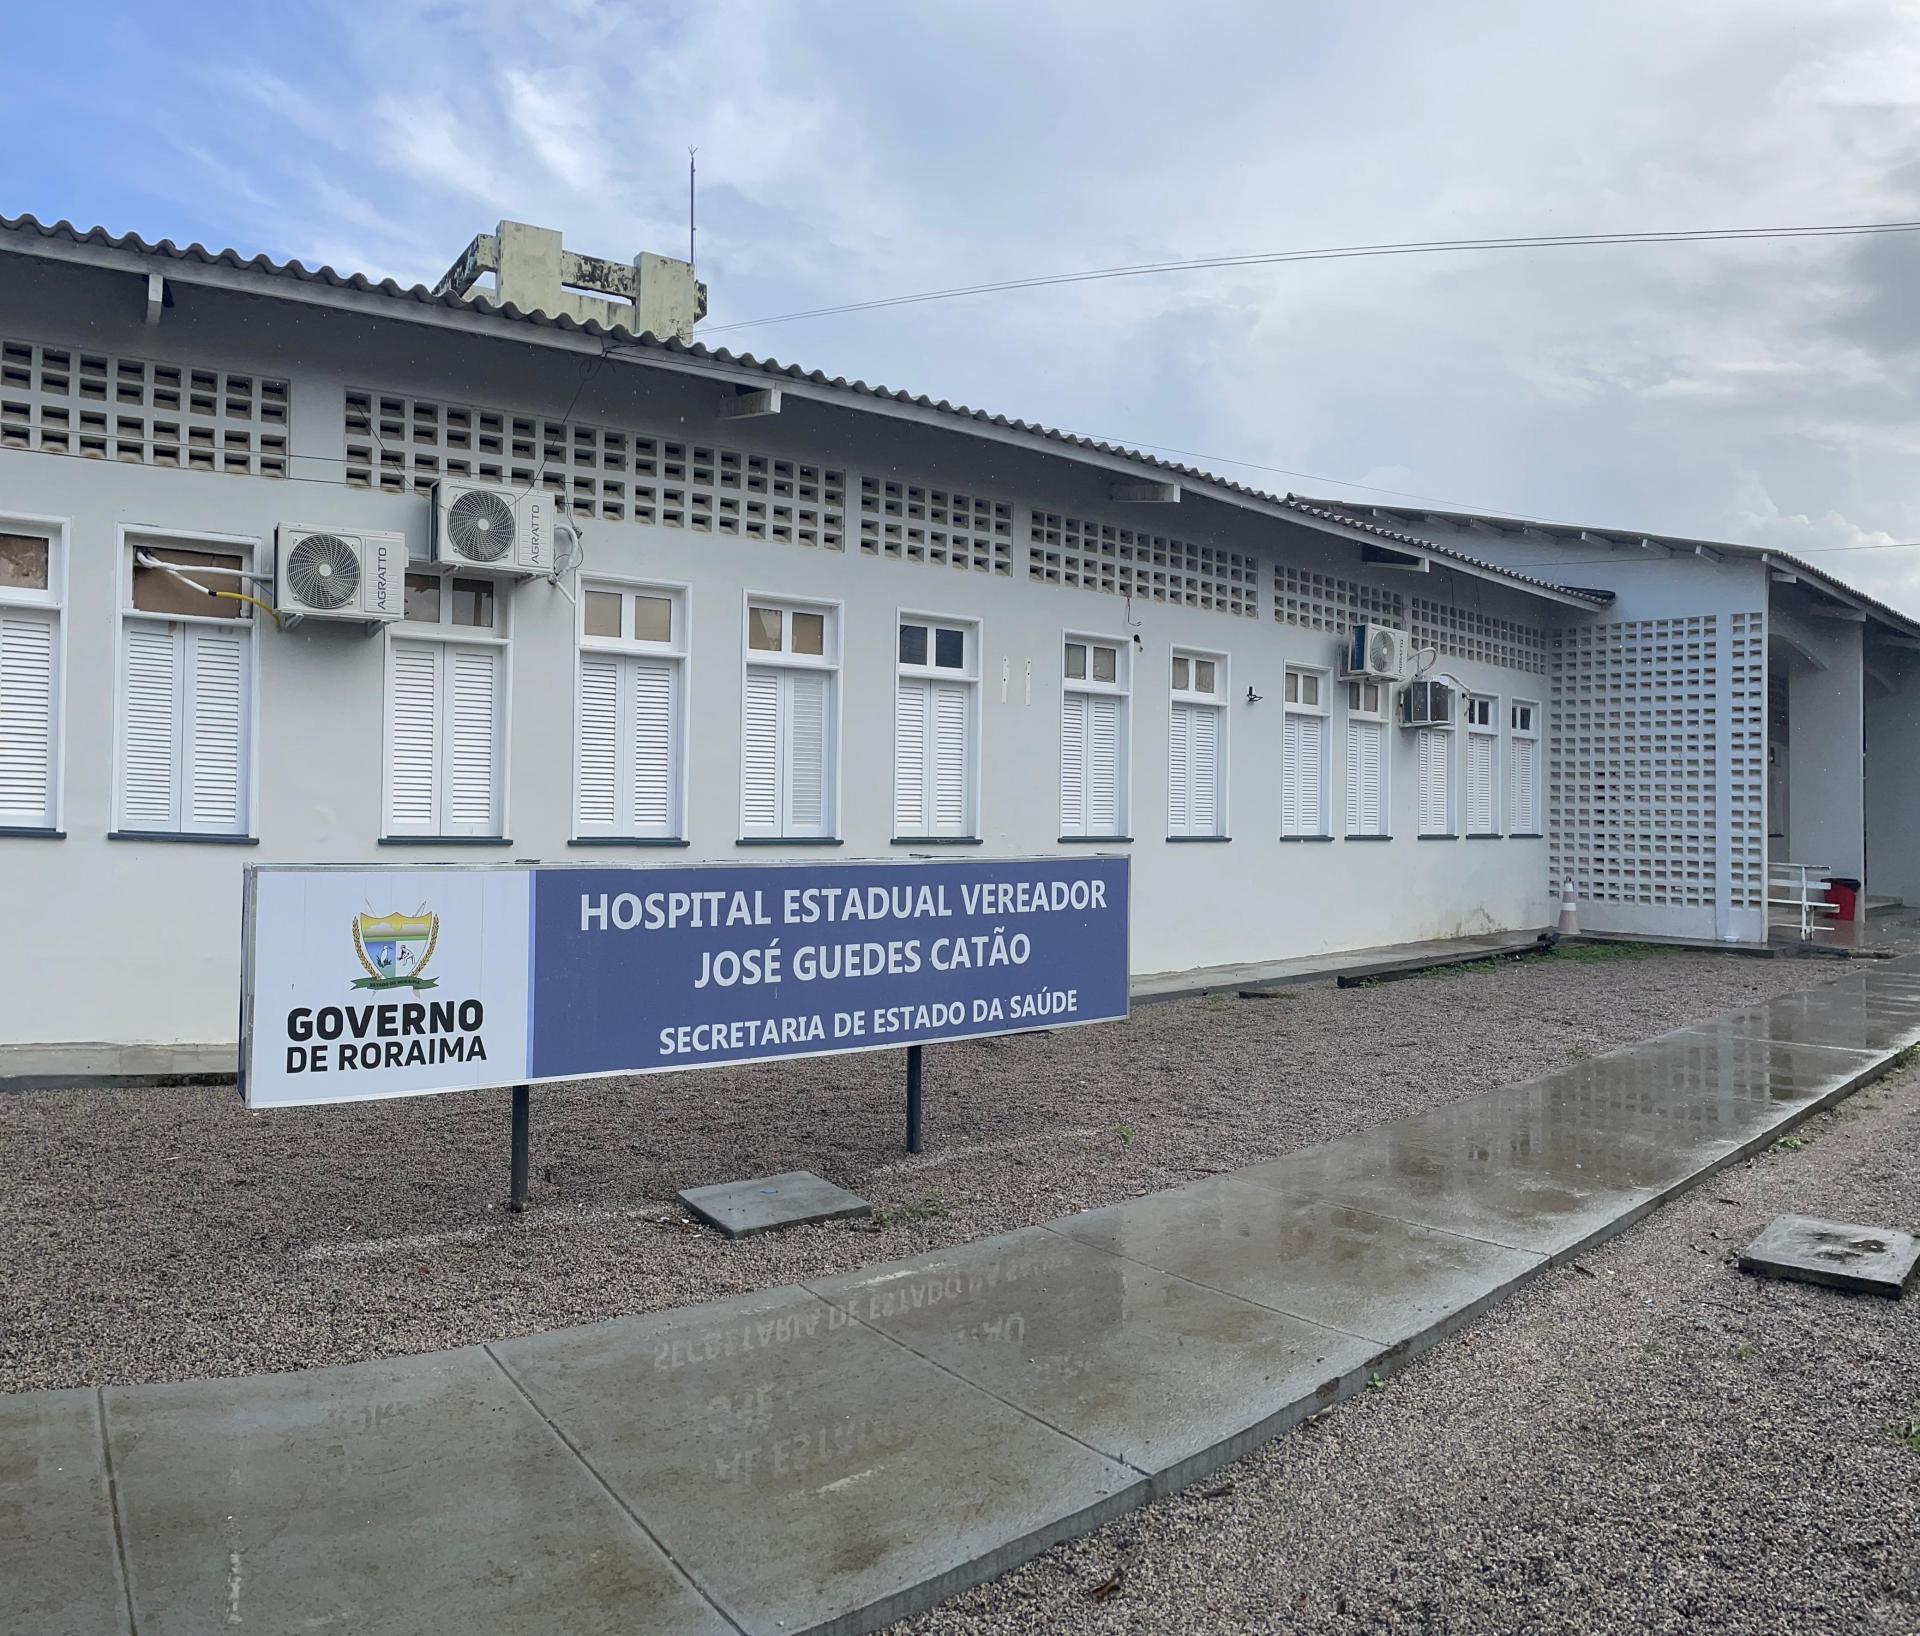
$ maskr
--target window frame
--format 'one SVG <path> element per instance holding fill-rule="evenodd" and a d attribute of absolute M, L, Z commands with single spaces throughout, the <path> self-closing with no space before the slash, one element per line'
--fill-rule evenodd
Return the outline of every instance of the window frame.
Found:
<path fill-rule="evenodd" d="M 953 844 L 980 840 L 982 827 L 984 762 L 983 747 L 983 624 L 979 618 L 929 613 L 918 607 L 895 607 L 893 648 L 894 670 L 894 710 L 892 744 L 893 803 L 888 822 L 893 841 L 902 843 Z M 966 816 L 961 831 L 951 834 L 934 828 L 912 836 L 898 832 L 899 766 L 898 693 L 901 680 L 961 682 L 968 690 L 968 719 L 966 733 Z M 927 626 L 929 634 L 928 663 L 913 666 L 899 658 L 900 629 L 910 624 Z M 932 663 L 937 648 L 936 633 L 941 628 L 961 630 L 963 638 L 963 666 L 957 671 Z M 932 802 L 928 799 L 924 809 L 931 819 Z"/>
<path fill-rule="evenodd" d="M 1514 696 L 1507 701 L 1508 735 L 1510 741 L 1531 742 L 1536 746 L 1533 759 L 1530 799 L 1535 828 L 1509 833 L 1508 838 L 1529 839 L 1544 838 L 1544 760 L 1543 705 L 1539 700 Z M 1522 708 L 1532 711 L 1530 728 L 1522 729 L 1514 722 L 1515 713 Z M 1508 822 L 1512 823 L 1511 792 L 1508 788 Z"/>
<path fill-rule="evenodd" d="M 749 589 L 742 592 L 739 633 L 740 655 L 736 751 L 735 813 L 738 830 L 736 845 L 839 845 L 843 839 L 843 744 L 845 624 L 845 603 L 840 600 Z M 823 789 L 828 808 L 820 834 L 750 833 L 744 819 L 748 698 L 747 675 L 755 666 L 776 669 L 809 670 L 829 676 L 828 749 Z M 823 655 L 794 654 L 784 645 L 792 626 L 783 616 L 783 648 L 776 652 L 751 647 L 752 612 L 756 606 L 777 607 L 788 617 L 795 611 L 824 614 Z"/>
<path fill-rule="evenodd" d="M 116 621 L 113 658 L 113 717 L 111 801 L 112 835 L 120 838 L 223 842 L 252 842 L 259 808 L 261 617 L 153 613 L 133 606 L 134 553 L 145 543 L 176 550 L 198 549 L 239 555 L 243 571 L 258 575 L 266 548 L 265 537 L 121 522 L 115 529 Z M 246 722 L 243 737 L 247 766 L 242 790 L 246 822 L 235 832 L 184 828 L 158 831 L 124 827 L 125 776 L 123 750 L 127 716 L 125 690 L 126 630 L 133 620 L 248 630 Z M 236 588 L 257 581 L 235 581 Z"/>
<path fill-rule="evenodd" d="M 1168 655 L 1169 744 L 1167 840 L 1172 841 L 1225 841 L 1231 838 L 1230 797 L 1230 734 L 1231 712 L 1230 657 L 1227 652 L 1179 644 L 1171 645 Z M 1171 733 L 1175 707 L 1181 705 L 1216 711 L 1216 759 L 1215 824 L 1211 830 L 1174 830 L 1172 815 Z M 1215 666 L 1216 690 L 1209 695 L 1173 686 L 1172 665 L 1179 660 L 1208 662 Z"/>
<path fill-rule="evenodd" d="M 405 578 L 415 575 L 439 578 L 444 587 L 438 621 L 431 623 L 403 618 L 387 621 L 383 629 L 381 714 L 382 721 L 379 835 L 382 844 L 507 844 L 511 832 L 512 616 L 511 580 L 477 573 L 458 565 L 424 565 L 409 562 L 403 569 L 402 608 L 405 604 Z M 397 831 L 392 827 L 393 725 L 393 644 L 398 640 L 434 641 L 449 646 L 484 646 L 501 651 L 496 723 L 497 821 L 494 834 L 449 830 L 443 820 L 434 833 Z M 494 588 L 494 625 L 490 628 L 453 624 L 450 588 L 454 579 L 486 580 Z M 445 793 L 436 787 L 437 805 Z"/>
<path fill-rule="evenodd" d="M 1064 762 L 1064 707 L 1068 693 L 1117 698 L 1119 702 L 1119 723 L 1116 740 L 1115 832 L 1098 835 L 1085 830 L 1069 833 L 1062 823 L 1059 839 L 1071 843 L 1132 841 L 1132 757 L 1134 657 L 1133 645 L 1127 638 L 1070 627 L 1062 631 L 1056 648 L 1061 666 L 1060 710 L 1057 714 L 1056 770 L 1056 796 L 1063 794 Z M 1110 682 L 1095 679 L 1092 674 L 1092 652 L 1095 647 L 1111 647 L 1115 652 L 1115 679 Z M 1088 675 L 1083 678 L 1069 677 L 1066 672 L 1066 647 L 1080 643 L 1088 648 Z"/>
<path fill-rule="evenodd" d="M 0 837 L 64 838 L 64 779 L 66 760 L 67 653 L 71 518 L 10 511 L 0 513 L 0 533 L 17 533 L 46 539 L 49 551 L 48 584 L 45 590 L 0 586 L 0 604 L 40 611 L 48 615 L 54 632 L 49 707 L 49 757 L 46 822 L 40 825 L 0 822 Z M 114 749 L 117 780 L 118 722 L 116 714 Z M 119 664 L 117 632 L 115 664 Z"/>
<path fill-rule="evenodd" d="M 1331 689 L 1333 674 L 1331 667 L 1291 662 L 1283 664 L 1281 698 L 1283 717 L 1282 771 L 1282 802 L 1279 831 L 1283 840 L 1308 841 L 1330 840 L 1332 836 L 1333 791 L 1332 786 L 1331 727 L 1332 718 Z M 1315 828 L 1304 830 L 1289 829 L 1287 818 L 1286 759 L 1284 747 L 1285 718 L 1291 715 L 1314 717 L 1324 721 L 1320 749 L 1320 805 Z M 1288 681 L 1312 676 L 1317 682 L 1318 703 L 1309 705 L 1287 698 Z"/>
<path fill-rule="evenodd" d="M 1456 832 L 1467 838 L 1502 838 L 1504 813 L 1503 780 L 1505 761 L 1501 749 L 1501 721 L 1505 702 L 1501 695 L 1463 690 L 1461 694 L 1460 725 L 1465 736 L 1459 772 L 1463 784 L 1470 773 L 1469 758 L 1475 738 L 1490 741 L 1492 760 L 1489 775 L 1489 828 L 1473 828 L 1467 791 L 1462 788 L 1455 817 Z M 1483 724 L 1474 721 L 1475 708 L 1483 705 L 1487 708 L 1487 721 Z"/>
<path fill-rule="evenodd" d="M 1351 725 L 1356 722 L 1377 726 L 1381 735 L 1380 774 L 1380 828 L 1372 830 L 1346 828 L 1344 816 L 1346 808 L 1343 801 L 1343 840 L 1389 841 L 1393 838 L 1392 774 L 1394 734 L 1393 727 L 1393 684 L 1383 679 L 1351 679 L 1346 682 L 1343 694 L 1343 715 L 1349 729 L 1342 746 L 1351 749 Z M 1374 688 L 1379 702 L 1376 709 L 1370 711 L 1352 702 L 1369 687 Z M 1352 789 L 1355 775 L 1351 755 L 1343 755 L 1343 767 L 1348 789 Z"/>
<path fill-rule="evenodd" d="M 577 579 L 570 758 L 570 842 L 577 845 L 686 845 L 689 833 L 691 636 L 692 584 L 617 574 L 583 572 Z M 673 770 L 672 835 L 662 837 L 627 834 L 582 836 L 579 808 L 579 717 L 583 654 L 602 653 L 618 657 L 652 657 L 670 660 L 676 672 L 675 749 Z M 632 637 L 613 638 L 586 634 L 587 591 L 613 589 L 625 597 L 637 594 L 660 595 L 670 602 L 670 638 L 664 643 Z"/>

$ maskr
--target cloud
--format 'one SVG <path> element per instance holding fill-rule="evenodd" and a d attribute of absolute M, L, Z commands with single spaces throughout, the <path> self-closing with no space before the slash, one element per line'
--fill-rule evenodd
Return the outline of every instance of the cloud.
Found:
<path fill-rule="evenodd" d="M 178 174 L 139 209 L 192 219 L 154 228 L 310 258 L 366 256 L 370 273 L 431 281 L 471 237 L 505 215 L 562 228 L 571 247 L 616 257 L 685 245 L 686 148 L 700 149 L 700 260 L 717 323 L 929 288 L 1165 257 L 1468 235 L 1920 219 L 1920 12 L 1871 0 L 1622 0 L 1604 8 L 1522 6 L 1511 0 L 1386 9 L 1275 7 L 1215 0 L 903 7 L 880 0 L 811 7 L 757 0 L 668 3 L 348 0 L 319 34 L 253 27 L 193 36 L 191 20 L 134 42 L 226 121 L 216 143 L 204 122 L 114 115 L 81 128 L 88 175 Z M 1229 476 L 1338 493 L 1339 480 L 1490 509 L 1813 550 L 1920 538 L 1912 477 L 1920 419 L 1920 235 L 1862 239 L 1413 257 L 1192 273 L 984 296 L 715 336 L 726 344 L 1066 427 L 1214 455 Z M 1920 612 L 1920 553 L 1875 548 L 1818 558 Z M 1298 480 L 1227 461 L 1325 474 Z"/>

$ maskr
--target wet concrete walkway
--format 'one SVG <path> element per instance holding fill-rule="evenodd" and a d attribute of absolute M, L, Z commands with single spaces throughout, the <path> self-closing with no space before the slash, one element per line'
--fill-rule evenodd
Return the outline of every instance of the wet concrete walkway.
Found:
<path fill-rule="evenodd" d="M 815 1285 L 457 1351 L 285 1375 L 0 1397 L 0 1633 L 324 1633 L 751 1632 L 758 1636 L 869 1631 L 1202 1474 L 1424 1350 L 1523 1283 L 1872 1078 L 1920 1034 L 1920 955 L 1220 1178 Z"/>

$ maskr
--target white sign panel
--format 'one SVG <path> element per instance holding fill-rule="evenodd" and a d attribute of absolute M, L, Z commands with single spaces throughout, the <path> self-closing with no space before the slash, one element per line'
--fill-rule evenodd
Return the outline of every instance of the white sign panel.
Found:
<path fill-rule="evenodd" d="M 528 1013 L 529 873 L 516 869 L 264 869 L 249 871 L 245 942 L 251 965 L 243 981 L 241 1090 L 249 1106 L 262 1107 L 391 1097 L 445 1089 L 518 1083 L 527 1077 Z"/>

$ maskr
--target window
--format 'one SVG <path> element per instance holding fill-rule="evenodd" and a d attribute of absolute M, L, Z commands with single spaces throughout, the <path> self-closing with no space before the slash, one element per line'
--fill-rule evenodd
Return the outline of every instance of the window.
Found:
<path fill-rule="evenodd" d="M 407 573 L 403 622 L 387 634 L 386 835 L 391 838 L 498 837 L 504 834 L 504 753 L 507 692 L 505 614 L 498 584 L 490 579 Z"/>
<path fill-rule="evenodd" d="M 1498 774 L 1498 700 L 1487 696 L 1471 695 L 1466 698 L 1464 715 L 1466 728 L 1464 782 L 1465 829 L 1468 835 L 1497 835 L 1499 831 Z"/>
<path fill-rule="evenodd" d="M 1418 786 L 1417 821 L 1420 836 L 1452 837 L 1454 833 L 1453 730 L 1445 727 L 1426 727 L 1416 731 L 1416 747 Z"/>
<path fill-rule="evenodd" d="M 1226 706 L 1226 659 L 1219 655 L 1175 651 L 1170 662 L 1169 837 L 1222 837 L 1226 835 L 1225 766 Z"/>
<path fill-rule="evenodd" d="M 1064 644 L 1061 750 L 1061 836 L 1068 838 L 1125 838 L 1130 820 L 1129 711 L 1131 653 L 1124 643 L 1095 637 L 1068 636 Z"/>
<path fill-rule="evenodd" d="M 1350 837 L 1386 837 L 1389 833 L 1389 727 L 1386 716 L 1391 694 L 1385 684 L 1373 681 L 1354 681 L 1347 685 L 1345 834 Z"/>
<path fill-rule="evenodd" d="M 118 821 L 122 833 L 246 835 L 250 819 L 252 608 L 240 599 L 252 561 L 252 544 L 207 543 L 184 546 L 159 538 L 130 537 L 125 547 L 119 674 Z"/>
<path fill-rule="evenodd" d="M 683 834 L 685 594 L 674 589 L 586 583 L 581 592 L 574 759 L 574 834 L 579 839 L 679 839 Z"/>
<path fill-rule="evenodd" d="M 62 572 L 61 532 L 54 527 L 0 519 L 0 829 L 51 830 L 57 825 L 60 607 Z"/>
<path fill-rule="evenodd" d="M 1510 835 L 1535 838 L 1541 834 L 1540 749 L 1539 706 L 1531 701 L 1516 701 L 1511 705 L 1508 780 L 1508 821 Z"/>
<path fill-rule="evenodd" d="M 894 833 L 897 838 L 971 838 L 977 834 L 977 785 L 974 750 L 977 718 L 978 630 L 973 624 L 907 615 L 898 624 L 895 726 L 895 782 Z"/>
<path fill-rule="evenodd" d="M 741 831 L 742 839 L 806 839 L 831 837 L 835 830 L 837 743 L 835 687 L 839 650 L 838 613 L 831 608 L 751 600 L 748 605 L 742 742 Z"/>
<path fill-rule="evenodd" d="M 1328 694 L 1331 681 L 1325 672 L 1290 666 L 1285 670 L 1282 763 L 1282 836 L 1323 838 L 1330 834 L 1328 753 Z"/>

